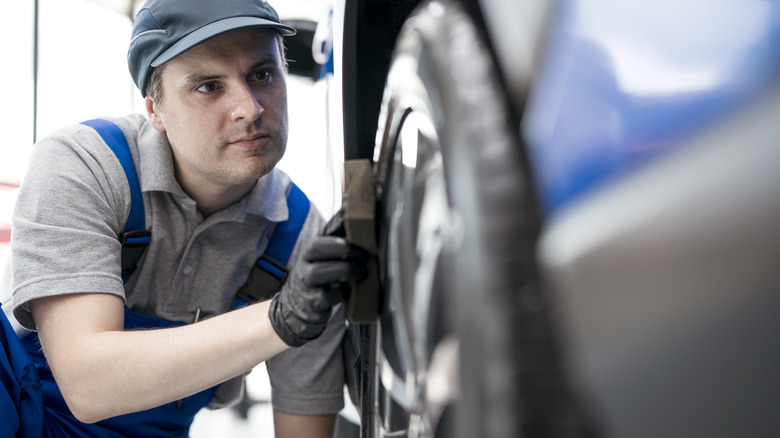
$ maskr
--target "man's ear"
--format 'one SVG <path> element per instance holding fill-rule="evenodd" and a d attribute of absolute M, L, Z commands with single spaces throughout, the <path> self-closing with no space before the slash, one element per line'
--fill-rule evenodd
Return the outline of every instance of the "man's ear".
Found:
<path fill-rule="evenodd" d="M 145 99 L 145 105 L 150 122 L 154 128 L 161 132 L 165 132 L 166 130 L 163 124 L 159 114 L 157 105 L 151 97 L 147 96 Z"/>

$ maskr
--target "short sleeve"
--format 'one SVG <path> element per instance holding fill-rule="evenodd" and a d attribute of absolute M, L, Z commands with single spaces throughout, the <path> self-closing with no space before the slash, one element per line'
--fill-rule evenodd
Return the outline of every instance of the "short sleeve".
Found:
<path fill-rule="evenodd" d="M 342 344 L 345 332 L 345 315 L 343 305 L 334 306 L 333 314 L 326 329 L 320 337 L 300 347 L 287 350 L 266 362 L 271 385 L 272 393 L 271 400 L 273 408 L 291 414 L 309 415 L 336 414 L 344 407 L 344 370 Z"/>
<path fill-rule="evenodd" d="M 333 313 L 323 334 L 316 339 L 300 347 L 289 349 L 266 362 L 272 390 L 271 401 L 274 409 L 292 414 L 311 415 L 331 414 L 338 413 L 344 406 L 344 370 L 342 344 L 345 332 L 345 312 L 342 304 L 333 307 Z M 291 258 L 294 261 L 298 259 L 310 240 L 320 232 L 325 222 L 313 204 L 309 216 Z"/>
<path fill-rule="evenodd" d="M 119 161 L 95 131 L 88 127 L 79 125 L 64 129 L 40 142 L 34 147 L 29 168 L 20 187 L 12 221 L 11 256 L 14 315 L 25 328 L 35 329 L 28 303 L 35 298 L 73 293 L 91 292 L 112 293 L 124 298 L 124 289 L 121 277 L 121 246 L 117 238 L 129 211 L 129 188 Z"/>

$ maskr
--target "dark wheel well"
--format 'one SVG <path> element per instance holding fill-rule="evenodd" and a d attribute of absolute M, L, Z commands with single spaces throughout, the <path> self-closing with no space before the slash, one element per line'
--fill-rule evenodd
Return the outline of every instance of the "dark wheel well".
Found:
<path fill-rule="evenodd" d="M 345 159 L 372 158 L 375 144 L 376 126 L 379 115 L 385 81 L 389 67 L 393 48 L 402 26 L 422 0 L 346 0 L 345 4 L 343 36 L 342 83 L 344 145 Z M 477 0 L 456 0 L 473 19 L 480 31 L 488 40 L 484 27 L 484 23 Z M 510 108 L 515 114 L 519 113 L 518 108 Z"/>
<path fill-rule="evenodd" d="M 343 62 L 343 106 L 345 159 L 371 158 L 373 154 L 376 126 L 386 77 L 394 44 L 401 27 L 414 8 L 419 4 L 421 0 L 346 0 L 344 15 Z"/>

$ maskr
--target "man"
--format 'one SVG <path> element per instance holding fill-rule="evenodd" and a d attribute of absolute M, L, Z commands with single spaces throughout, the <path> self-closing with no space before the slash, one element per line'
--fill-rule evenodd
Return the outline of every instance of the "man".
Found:
<path fill-rule="evenodd" d="M 83 124 L 67 128 L 36 144 L 30 168 L 20 191 L 13 223 L 12 252 L 14 315 L 23 326 L 36 330 L 44 356 L 35 360 L 43 385 L 43 429 L 50 434 L 68 436 L 185 436 L 194 413 L 204 405 L 222 406 L 239 398 L 241 377 L 262 361 L 267 361 L 271 381 L 276 436 L 331 437 L 337 412 L 342 407 L 343 367 L 339 348 L 344 326 L 340 284 L 363 277 L 366 253 L 337 237 L 317 235 L 324 221 L 314 207 L 305 211 L 305 220 L 291 256 L 289 279 L 273 299 L 232 310 L 236 295 L 258 257 L 264 254 L 277 224 L 288 218 L 289 178 L 275 167 L 285 151 L 287 136 L 286 81 L 282 36 L 294 33 L 264 0 L 209 1 L 150 0 L 137 15 L 128 55 L 129 71 L 145 98 L 148 120 L 140 115 L 112 119 L 127 139 L 140 180 L 146 223 L 153 236 L 142 260 L 125 285 L 122 281 L 120 236 L 132 204 L 127 177 L 115 155 L 94 129 Z M 36 356 L 36 347 L 25 345 L 29 355 Z"/>

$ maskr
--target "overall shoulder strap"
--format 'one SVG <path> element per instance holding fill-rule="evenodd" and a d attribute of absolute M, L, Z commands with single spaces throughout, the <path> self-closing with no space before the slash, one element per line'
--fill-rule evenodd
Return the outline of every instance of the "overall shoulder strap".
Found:
<path fill-rule="evenodd" d="M 131 195 L 131 208 L 123 232 L 119 237 L 122 247 L 122 278 L 125 283 L 135 270 L 150 241 L 151 234 L 145 228 L 145 217 L 142 193 L 140 183 L 130 149 L 123 132 L 115 123 L 102 119 L 94 119 L 82 122 L 82 124 L 94 128 L 119 160 L 129 184 Z"/>
<path fill-rule="evenodd" d="M 310 210 L 310 201 L 297 185 L 291 182 L 291 187 L 287 197 L 288 213 L 288 219 L 276 225 L 263 255 L 259 257 L 243 286 L 238 291 L 235 307 L 239 307 L 248 303 L 262 301 L 271 297 L 285 281 L 288 271 L 286 266 L 288 262 Z"/>
<path fill-rule="evenodd" d="M 298 186 L 292 183 L 287 199 L 288 211 L 289 216 L 287 220 L 277 224 L 270 239 L 264 255 L 274 259 L 285 266 L 288 263 L 296 242 L 310 210 L 310 201 Z"/>

